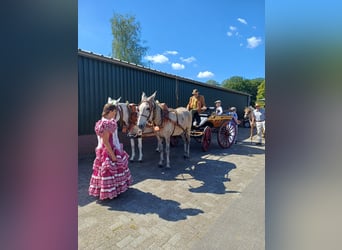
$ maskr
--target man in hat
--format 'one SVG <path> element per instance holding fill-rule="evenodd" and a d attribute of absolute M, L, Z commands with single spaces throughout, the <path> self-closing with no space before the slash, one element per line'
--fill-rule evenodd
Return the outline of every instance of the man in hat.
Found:
<path fill-rule="evenodd" d="M 192 121 L 196 120 L 196 125 L 198 126 L 200 123 L 200 118 L 199 114 L 207 109 L 205 102 L 205 99 L 203 95 L 199 95 L 199 91 L 196 89 L 195 88 L 192 92 L 192 95 L 189 99 L 189 101 L 187 105 L 187 109 L 191 112 L 193 119 Z"/>
<path fill-rule="evenodd" d="M 262 134 L 265 133 L 265 110 L 261 108 L 260 104 L 258 103 L 255 104 L 255 110 L 252 112 L 254 112 L 256 125 L 257 131 L 257 141 L 256 145 L 262 145 Z"/>
<path fill-rule="evenodd" d="M 232 117 L 232 119 L 234 119 L 236 131 L 236 135 L 235 138 L 234 143 L 237 144 L 238 130 L 238 126 L 240 123 L 239 119 L 238 118 L 237 111 L 236 107 L 230 107 L 229 109 L 229 113 Z"/>
<path fill-rule="evenodd" d="M 215 100 L 216 110 L 215 111 L 216 115 L 222 115 L 223 111 L 221 104 L 221 100 L 217 100 L 216 102 Z"/>

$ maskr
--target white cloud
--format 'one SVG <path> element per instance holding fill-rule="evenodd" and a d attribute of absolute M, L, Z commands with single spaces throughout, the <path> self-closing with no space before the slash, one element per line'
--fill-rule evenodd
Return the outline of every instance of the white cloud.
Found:
<path fill-rule="evenodd" d="M 214 74 L 213 73 L 208 71 L 203 71 L 205 72 L 199 72 L 197 76 L 199 78 L 209 78 L 214 76 Z"/>
<path fill-rule="evenodd" d="M 233 35 L 232 32 L 227 32 L 227 36 L 232 36 Z"/>
<path fill-rule="evenodd" d="M 181 61 L 185 62 L 190 63 L 197 60 L 196 59 L 196 58 L 192 56 L 191 57 L 185 58 L 181 57 L 181 59 L 180 57 Z"/>
<path fill-rule="evenodd" d="M 231 26 L 228 28 L 232 31 L 235 31 L 237 28 L 233 26 Z"/>
<path fill-rule="evenodd" d="M 242 23 L 245 24 L 247 24 L 247 21 L 246 20 L 242 18 L 238 18 L 237 20 Z"/>
<path fill-rule="evenodd" d="M 253 49 L 254 48 L 255 48 L 260 45 L 262 40 L 260 39 L 262 38 L 258 38 L 253 36 L 253 37 L 248 38 L 247 41 L 247 48 Z"/>
<path fill-rule="evenodd" d="M 176 51 L 167 51 L 163 54 L 167 54 L 176 55 L 179 53 Z"/>
<path fill-rule="evenodd" d="M 176 63 L 172 63 L 171 65 L 174 70 L 180 70 L 185 68 L 186 67 L 182 64 Z"/>
<path fill-rule="evenodd" d="M 160 63 L 160 64 L 168 62 L 169 60 L 166 56 L 159 54 L 152 56 L 145 56 L 145 59 L 149 61 L 152 61 L 154 63 Z"/>

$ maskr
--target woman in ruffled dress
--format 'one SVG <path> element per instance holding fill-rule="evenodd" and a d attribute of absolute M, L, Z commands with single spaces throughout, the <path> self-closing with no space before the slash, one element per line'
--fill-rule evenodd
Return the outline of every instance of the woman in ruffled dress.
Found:
<path fill-rule="evenodd" d="M 90 180 L 89 195 L 95 196 L 100 198 L 100 200 L 108 199 L 112 199 L 116 197 L 127 190 L 132 183 L 133 180 L 128 165 L 129 154 L 123 149 L 123 145 L 119 142 L 117 128 L 117 123 L 114 118 L 116 117 L 117 108 L 115 105 L 107 103 L 104 106 L 102 114 L 102 119 L 97 122 L 95 126 L 95 130 L 98 140 L 98 145 L 96 148 L 96 157 L 93 164 L 93 172 Z"/>

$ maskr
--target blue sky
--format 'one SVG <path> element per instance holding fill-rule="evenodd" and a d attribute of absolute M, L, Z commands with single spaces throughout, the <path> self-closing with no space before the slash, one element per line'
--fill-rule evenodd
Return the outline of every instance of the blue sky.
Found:
<path fill-rule="evenodd" d="M 104 0 L 98 1 L 90 0 L 78 0 L 78 47 L 83 50 L 110 57 L 112 53 L 112 37 L 110 20 L 114 13 L 134 15 L 141 26 L 141 39 L 149 49 L 143 61 L 147 66 L 153 69 L 202 82 L 209 80 L 214 80 L 220 83 L 224 80 L 234 76 L 239 76 L 250 79 L 261 77 L 265 77 L 265 5 L 263 0 L 214 0 L 210 1 L 200 0 Z"/>

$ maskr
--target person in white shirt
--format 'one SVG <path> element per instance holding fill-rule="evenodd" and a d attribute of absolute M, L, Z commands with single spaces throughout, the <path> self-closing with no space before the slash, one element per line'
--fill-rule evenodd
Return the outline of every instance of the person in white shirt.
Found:
<path fill-rule="evenodd" d="M 215 100 L 216 110 L 215 111 L 216 115 L 222 115 L 223 111 L 221 104 L 221 100 L 217 100 L 216 102 Z"/>
<path fill-rule="evenodd" d="M 236 128 L 236 134 L 235 138 L 234 143 L 237 144 L 238 128 L 239 123 L 240 125 L 240 121 L 238 120 L 238 116 L 236 112 L 236 107 L 232 107 L 228 110 L 230 111 L 230 115 L 233 116 L 234 122 L 235 120 Z"/>
<path fill-rule="evenodd" d="M 255 106 L 255 110 L 252 112 L 254 112 L 256 125 L 257 131 L 257 137 L 258 143 L 257 141 L 256 145 L 262 145 L 262 134 L 265 133 L 265 110 L 260 107 L 260 104 L 256 103 Z"/>

